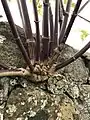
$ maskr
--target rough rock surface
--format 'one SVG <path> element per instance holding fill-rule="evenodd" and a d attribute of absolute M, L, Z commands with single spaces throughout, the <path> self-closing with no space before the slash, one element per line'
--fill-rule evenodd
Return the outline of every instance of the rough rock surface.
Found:
<path fill-rule="evenodd" d="M 7 65 L 19 67 L 24 67 L 25 65 L 25 63 L 22 56 L 21 52 L 19 50 L 18 46 L 16 44 L 15 40 L 13 36 L 10 28 L 8 24 L 9 23 L 6 23 L 0 22 L 0 62 L 6 64 Z M 19 27 L 17 27 L 21 38 L 24 43 L 25 39 L 24 34 L 21 28 Z"/>
<path fill-rule="evenodd" d="M 20 120 L 18 119 L 23 120 L 49 120 L 47 119 L 51 120 L 55 119 L 59 120 L 61 118 L 66 120 L 65 118 L 67 117 L 67 120 L 68 120 L 71 116 L 72 118 L 75 113 L 75 109 L 73 103 L 67 96 L 63 95 L 58 96 L 51 94 L 45 92 L 37 87 L 30 85 L 31 86 L 25 89 L 24 87 L 24 89 L 18 88 L 12 92 L 8 100 L 7 106 L 6 107 L 5 118 L 9 118 L 5 120 L 12 120 L 12 118 L 14 118 L 13 120 Z M 66 108 L 66 114 L 68 115 L 63 115 Z M 62 107 L 64 106 L 65 108 Z M 67 110 L 68 109 L 69 107 L 69 110 Z"/>
<path fill-rule="evenodd" d="M 0 103 L 2 103 L 2 98 L 4 98 L 4 95 L 7 94 L 7 98 L 6 98 L 4 103 L 0 105 L 0 119 L 3 120 L 55 120 L 90 120 L 90 85 L 88 81 L 89 76 L 89 72 L 88 68 L 86 68 L 82 58 L 80 58 L 71 64 L 65 67 L 60 70 L 58 70 L 56 74 L 49 77 L 47 81 L 45 83 L 41 83 L 35 84 L 37 83 L 32 83 L 26 79 L 25 78 L 13 77 L 4 77 L 0 78 Z M 25 63 L 21 54 L 15 42 L 11 32 L 8 24 L 6 23 L 1 22 L 0 25 L 0 62 L 4 63 L 11 66 L 24 67 L 25 67 Z M 76 50 L 71 47 L 67 45 L 65 45 L 64 49 L 61 50 L 59 54 L 60 54 L 58 58 L 54 61 L 57 62 L 62 62 L 67 59 L 71 57 L 74 53 L 75 54 Z M 19 32 L 22 37 L 23 35 L 22 29 L 20 29 L 19 27 Z M 7 89 L 3 90 L 5 85 Z M 19 85 L 18 83 L 17 81 L 19 81 Z"/>
<path fill-rule="evenodd" d="M 87 81 L 88 73 L 88 72 L 87 68 L 86 68 L 84 63 L 82 59 L 80 58 L 78 58 L 78 59 L 65 67 L 59 70 L 58 72 L 62 74 L 64 73 L 64 75 L 70 77 L 73 81 L 82 82 L 82 83 Z M 57 60 L 57 62 L 62 63 L 71 57 L 75 55 L 74 54 L 78 52 L 77 50 L 73 49 L 71 49 L 73 48 L 68 45 L 63 45 L 63 49 L 61 51 L 59 56 Z M 60 48 L 62 46 L 61 44 Z"/>

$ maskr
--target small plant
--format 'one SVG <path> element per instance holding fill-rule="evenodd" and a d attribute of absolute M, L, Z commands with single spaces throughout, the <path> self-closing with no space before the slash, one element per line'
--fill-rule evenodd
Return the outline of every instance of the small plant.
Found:
<path fill-rule="evenodd" d="M 8 5 L 7 0 L 1 0 L 2 4 L 10 26 L 13 34 L 16 40 L 16 42 L 19 48 L 22 53 L 24 59 L 27 65 L 28 69 L 26 68 L 27 69 L 21 68 L 23 69 L 16 69 L 8 67 L 10 66 L 3 65 L 1 62 L 0 65 L 6 71 L 0 71 L 0 76 L 30 76 L 35 74 L 43 76 L 48 76 L 52 74 L 51 69 L 54 59 L 55 56 L 54 55 L 56 48 L 59 50 L 60 44 L 65 44 L 66 41 L 71 30 L 71 29 L 76 17 L 78 16 L 78 12 L 79 14 L 87 4 L 87 1 L 80 9 L 80 7 L 82 0 L 77 0 L 76 4 L 73 3 L 72 0 L 55 0 L 55 22 L 53 19 L 53 15 L 51 6 L 49 0 L 43 0 L 43 20 L 42 37 L 40 37 L 39 23 L 38 12 L 41 7 L 42 7 L 39 0 L 36 3 L 36 0 L 32 0 L 34 12 L 36 29 L 36 37 L 34 41 L 29 15 L 28 17 L 28 12 L 27 5 L 25 0 L 17 0 L 18 5 L 22 21 L 23 25 L 23 30 L 24 28 L 25 33 L 27 48 L 25 48 L 20 38 L 15 25 Z M 77 53 L 68 60 L 65 61 L 61 64 L 56 64 L 55 68 L 54 66 L 54 71 L 56 71 L 69 64 L 75 60 L 88 50 L 90 46 L 90 41 L 88 44 Z M 74 9 L 71 16 L 70 20 L 68 22 L 68 18 L 70 13 L 70 9 L 73 4 Z M 87 35 L 88 34 L 84 31 L 80 31 L 84 33 L 83 40 Z M 63 4 L 64 2 L 66 5 L 66 9 Z M 32 64 L 32 59 L 35 62 L 33 63 Z M 60 29 L 58 32 L 58 28 Z"/>
<path fill-rule="evenodd" d="M 89 34 L 87 30 L 80 30 L 81 35 L 81 39 L 84 40 L 85 40 L 85 39 Z"/>

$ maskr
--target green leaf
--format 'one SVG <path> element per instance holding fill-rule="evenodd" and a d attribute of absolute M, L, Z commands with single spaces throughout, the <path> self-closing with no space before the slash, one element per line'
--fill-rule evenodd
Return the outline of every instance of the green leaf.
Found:
<path fill-rule="evenodd" d="M 75 3 L 73 1 L 71 5 L 74 9 L 75 6 Z"/>
<path fill-rule="evenodd" d="M 85 39 L 89 34 L 87 30 L 80 30 L 81 34 L 80 36 L 82 40 L 86 40 Z"/>
<path fill-rule="evenodd" d="M 67 2 L 67 0 L 64 0 L 64 4 L 68 3 Z"/>
<path fill-rule="evenodd" d="M 75 3 L 73 2 L 72 1 L 71 7 L 74 8 L 75 7 Z M 66 5 L 68 0 L 64 0 L 64 4 Z"/>
<path fill-rule="evenodd" d="M 37 6 L 37 10 L 40 15 L 42 15 L 42 7 L 41 0 L 36 0 Z M 32 2 L 32 0 L 29 1 Z"/>

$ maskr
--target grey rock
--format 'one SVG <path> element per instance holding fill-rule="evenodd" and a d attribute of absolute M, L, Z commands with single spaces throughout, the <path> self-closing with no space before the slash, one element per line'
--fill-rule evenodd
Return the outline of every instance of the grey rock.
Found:
<path fill-rule="evenodd" d="M 82 58 L 78 58 L 78 59 L 70 64 L 59 70 L 58 69 L 58 73 L 65 74 L 63 75 L 68 76 L 68 80 L 72 82 L 72 80 L 75 81 L 82 82 L 82 83 L 87 81 L 89 74 L 89 70 L 85 67 L 85 63 L 83 62 Z M 63 45 L 62 50 L 61 49 L 60 54 L 57 60 L 57 63 L 62 63 L 73 56 L 73 55 L 78 51 L 74 49 L 68 45 Z"/>
<path fill-rule="evenodd" d="M 68 120 L 72 117 L 73 120 L 73 114 L 77 114 L 76 113 L 73 102 L 66 96 L 64 95 L 55 95 L 47 93 L 37 87 L 33 86 L 32 87 L 32 83 L 31 86 L 26 88 L 27 89 L 23 88 L 22 89 L 18 88 L 12 92 L 8 100 L 5 112 L 5 120 L 12 120 L 13 117 L 13 120 L 17 120 L 21 118 L 23 120 L 27 119 L 28 120 L 57 120 L 59 119 L 64 120 L 62 119 L 66 120 L 66 115 L 67 113 L 67 120 Z M 65 111 L 66 113 L 65 115 L 63 115 Z"/>
<path fill-rule="evenodd" d="M 0 62 L 9 66 L 18 67 L 25 67 L 25 63 L 22 55 L 17 45 L 16 44 L 15 40 L 11 31 L 10 27 L 8 23 L 0 22 Z M 24 33 L 22 29 L 19 29 L 21 28 L 17 26 L 18 30 L 20 34 L 20 36 L 23 42 L 25 41 Z"/>
<path fill-rule="evenodd" d="M 89 70 L 89 75 L 90 73 L 90 53 L 87 53 L 87 52 L 82 55 L 83 62 L 84 60 L 85 65 Z"/>

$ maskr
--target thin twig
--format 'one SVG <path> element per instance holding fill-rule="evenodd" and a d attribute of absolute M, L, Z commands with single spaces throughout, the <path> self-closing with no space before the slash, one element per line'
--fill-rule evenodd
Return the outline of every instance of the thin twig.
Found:
<path fill-rule="evenodd" d="M 76 15 L 87 22 L 89 22 L 90 24 L 90 20 L 88 20 L 85 18 L 79 15 Z"/>
<path fill-rule="evenodd" d="M 89 0 L 87 1 L 86 1 L 84 5 L 79 9 L 78 13 L 80 13 L 86 6 L 90 1 L 90 0 Z"/>

